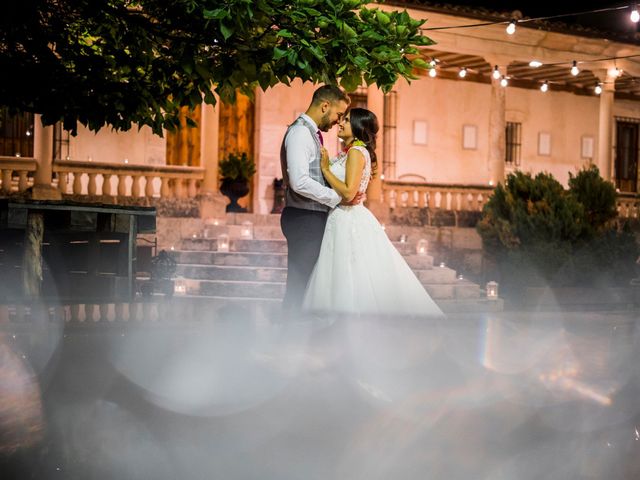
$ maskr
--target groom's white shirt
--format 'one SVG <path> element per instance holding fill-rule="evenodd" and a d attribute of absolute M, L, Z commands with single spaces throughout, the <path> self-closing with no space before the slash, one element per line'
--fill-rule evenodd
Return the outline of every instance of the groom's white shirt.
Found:
<path fill-rule="evenodd" d="M 297 193 L 332 208 L 337 206 L 341 201 L 340 195 L 331 188 L 325 186 L 311 178 L 310 173 L 309 165 L 314 159 L 316 152 L 316 143 L 307 127 L 303 125 L 293 125 L 289 130 L 286 136 L 285 141 L 286 156 L 288 179 L 289 186 Z M 300 115 L 317 130 L 317 125 L 307 114 Z"/>

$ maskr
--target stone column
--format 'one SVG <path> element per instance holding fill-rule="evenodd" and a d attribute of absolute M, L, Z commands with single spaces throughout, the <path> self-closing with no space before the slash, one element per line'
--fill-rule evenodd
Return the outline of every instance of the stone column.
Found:
<path fill-rule="evenodd" d="M 32 198 L 38 200 L 57 200 L 61 199 L 61 193 L 51 185 L 52 181 L 53 141 L 53 126 L 43 126 L 40 114 L 34 116 L 34 156 L 36 160 L 36 170 L 34 178 L 34 183 L 32 191 Z"/>
<path fill-rule="evenodd" d="M 202 218 L 216 217 L 217 218 L 224 217 L 226 201 L 219 191 L 218 168 L 219 134 L 219 105 L 215 107 L 204 103 L 202 105 L 200 125 L 201 135 L 201 143 L 200 147 L 201 157 L 201 165 L 205 170 L 203 182 L 201 190 L 202 196 L 200 203 Z"/>
<path fill-rule="evenodd" d="M 613 149 L 613 143 L 612 139 L 613 133 L 613 108 L 615 88 L 615 77 L 611 76 L 607 72 L 598 76 L 605 79 L 602 83 L 602 91 L 600 95 L 599 114 L 598 141 L 598 148 L 596 162 L 601 176 L 608 181 L 612 181 Z"/>
<path fill-rule="evenodd" d="M 500 85 L 500 79 L 495 79 L 491 76 L 491 98 L 489 116 L 489 127 L 488 138 L 489 136 L 488 165 L 490 184 L 494 186 L 504 181 L 505 171 L 505 138 L 506 118 L 505 114 L 506 106 L 506 88 Z M 506 76 L 507 70 L 506 65 L 499 65 L 499 70 Z"/>

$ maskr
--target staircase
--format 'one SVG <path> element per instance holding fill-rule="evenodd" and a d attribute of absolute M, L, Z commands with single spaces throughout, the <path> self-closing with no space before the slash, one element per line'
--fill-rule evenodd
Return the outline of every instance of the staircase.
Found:
<path fill-rule="evenodd" d="M 180 248 L 173 251 L 173 257 L 179 265 L 176 274 L 185 283 L 187 295 L 207 298 L 217 303 L 238 302 L 242 303 L 279 304 L 284 294 L 287 270 L 287 246 L 279 225 L 280 215 L 236 214 L 227 214 L 225 225 L 205 225 L 203 233 L 182 239 Z M 503 307 L 503 300 L 488 300 L 479 285 L 457 276 L 456 271 L 439 263 L 434 266 L 434 257 L 415 254 L 415 245 L 408 242 L 393 242 L 431 296 L 445 312 L 457 312 L 500 311 Z M 218 237 L 225 234 L 229 236 L 229 252 L 218 251 Z M 246 230 L 251 230 L 251 239 L 246 236 Z"/>

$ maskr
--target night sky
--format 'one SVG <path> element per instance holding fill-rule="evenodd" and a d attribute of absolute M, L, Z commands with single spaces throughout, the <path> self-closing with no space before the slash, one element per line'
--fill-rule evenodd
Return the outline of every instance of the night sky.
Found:
<path fill-rule="evenodd" d="M 628 6 L 634 2 L 606 1 L 607 0 L 596 1 L 566 2 L 561 0 L 549 1 L 514 0 L 510 1 L 480 0 L 459 0 L 461 1 L 443 2 L 453 5 L 462 5 L 483 7 L 497 12 L 510 12 L 518 9 L 526 17 L 538 17 L 590 11 L 609 7 Z M 562 18 L 555 20 L 563 23 L 576 24 L 601 30 L 632 34 L 639 30 L 639 24 L 632 23 L 629 19 L 630 9 L 626 9 L 608 12 L 590 13 Z"/>

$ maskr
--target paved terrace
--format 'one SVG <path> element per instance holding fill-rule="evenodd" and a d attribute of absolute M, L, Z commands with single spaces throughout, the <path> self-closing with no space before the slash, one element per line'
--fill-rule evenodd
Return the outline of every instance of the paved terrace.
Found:
<path fill-rule="evenodd" d="M 426 320 L 365 318 L 320 322 L 281 323 L 274 313 L 237 304 L 194 317 L 181 308 L 165 318 L 151 320 L 142 315 L 133 320 L 68 322 L 35 314 L 1 324 L 0 469 L 3 478 L 80 479 L 385 479 L 518 479 L 563 478 L 630 479 L 640 476 L 640 378 L 637 367 L 640 356 L 638 309 L 601 312 L 502 312 L 449 314 L 446 318 Z"/>

